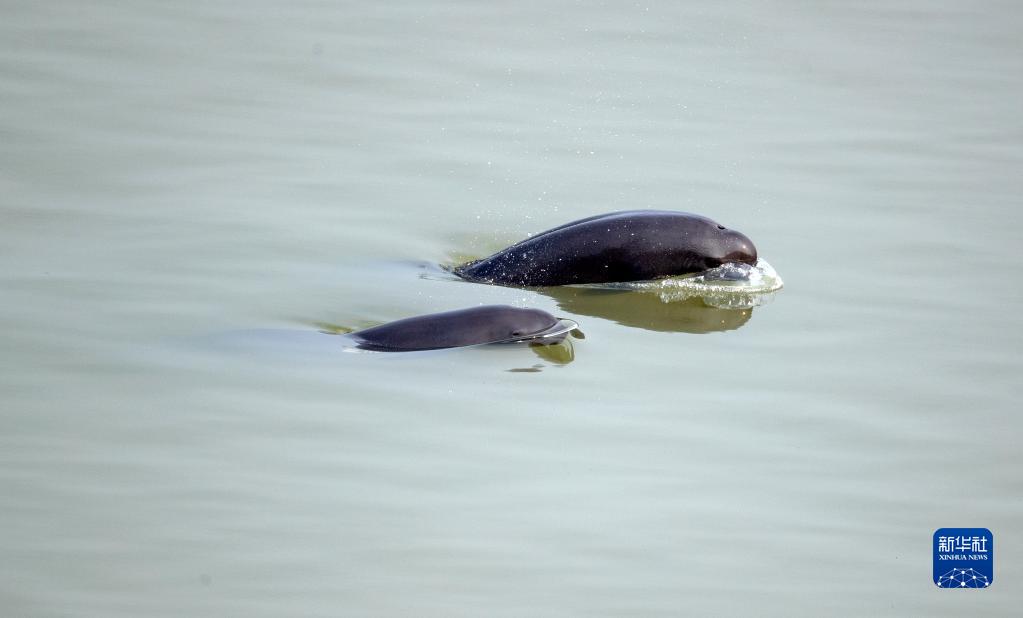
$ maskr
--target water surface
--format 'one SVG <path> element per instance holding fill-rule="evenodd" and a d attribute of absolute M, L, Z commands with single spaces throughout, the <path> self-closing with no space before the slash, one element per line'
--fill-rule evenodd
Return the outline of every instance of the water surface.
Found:
<path fill-rule="evenodd" d="M 1023 59 L 1023 12 L 1013 3 L 898 2 L 858 3 L 386 3 L 6 3 L 0 26 L 0 596 L 4 614 L 23 616 L 337 616 L 1012 615 L 1021 604 L 1023 514 L 1018 393 L 1023 338 L 1020 276 Z M 771 304 L 735 311 L 623 292 L 570 289 L 531 291 L 425 278 L 423 265 L 486 252 L 577 217 L 639 207 L 701 212 L 749 235 L 787 284 Z M 522 345 L 408 355 L 338 354 L 315 333 L 317 323 L 357 326 L 484 303 L 537 307 L 579 321 L 585 334 L 568 358 L 547 358 Z M 930 535 L 942 526 L 988 526 L 999 548 L 989 590 L 947 594 L 931 584 Z M 267 329 L 297 333 L 251 346 L 221 345 L 237 333 Z"/>

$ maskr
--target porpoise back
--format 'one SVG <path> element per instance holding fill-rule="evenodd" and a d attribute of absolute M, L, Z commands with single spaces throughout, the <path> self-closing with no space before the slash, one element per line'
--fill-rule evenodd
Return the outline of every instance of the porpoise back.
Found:
<path fill-rule="evenodd" d="M 635 210 L 609 213 L 574 221 L 533 236 L 486 258 L 454 268 L 455 274 L 470 281 L 516 286 L 552 286 L 574 284 L 638 281 L 705 271 L 727 262 L 756 263 L 756 249 L 749 238 L 706 217 L 683 212 L 651 210 Z"/>
<path fill-rule="evenodd" d="M 558 325 L 558 320 L 550 314 L 538 309 L 520 308 L 504 305 L 490 305 L 407 318 L 352 333 L 348 336 L 355 340 L 358 347 L 367 350 L 392 352 L 430 350 L 512 341 L 524 340 L 540 336 Z"/>

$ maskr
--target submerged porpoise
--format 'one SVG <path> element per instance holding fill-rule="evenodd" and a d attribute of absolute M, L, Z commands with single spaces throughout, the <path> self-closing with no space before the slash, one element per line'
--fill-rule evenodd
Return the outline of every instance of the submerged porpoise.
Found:
<path fill-rule="evenodd" d="M 563 340 L 569 329 L 563 326 L 561 321 L 545 311 L 504 305 L 490 305 L 407 318 L 351 333 L 347 336 L 355 340 L 357 347 L 367 350 L 393 352 L 432 350 L 495 343 L 505 343 L 533 340 L 544 343 L 556 343 Z"/>
<path fill-rule="evenodd" d="M 705 271 L 728 262 L 755 264 L 757 253 L 751 239 L 704 216 L 674 211 L 636 210 L 609 213 L 574 221 L 533 236 L 486 258 L 456 267 L 452 272 L 469 281 L 515 286 L 553 286 L 575 284 L 640 281 Z"/>

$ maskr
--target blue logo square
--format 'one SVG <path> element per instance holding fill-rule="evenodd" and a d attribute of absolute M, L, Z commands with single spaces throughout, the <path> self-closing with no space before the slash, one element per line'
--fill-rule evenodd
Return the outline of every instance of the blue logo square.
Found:
<path fill-rule="evenodd" d="M 935 531 L 933 538 L 933 579 L 938 588 L 988 588 L 993 581 L 994 542 L 992 532 L 985 528 L 942 528 Z"/>

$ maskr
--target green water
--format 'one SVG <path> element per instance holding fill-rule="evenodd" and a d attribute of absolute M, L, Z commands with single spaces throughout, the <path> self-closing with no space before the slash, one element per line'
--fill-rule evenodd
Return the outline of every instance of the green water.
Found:
<path fill-rule="evenodd" d="M 12 616 L 348 616 L 1015 615 L 1023 600 L 1023 486 L 1020 481 L 1021 263 L 1023 12 L 1016 3 L 898 2 L 861 3 L 405 2 L 387 3 L 3 3 L 0 38 L 0 613 Z M 772 303 L 742 312 L 660 301 L 649 295 L 563 289 L 541 293 L 430 277 L 430 265 L 486 252 L 571 219 L 635 207 L 703 213 L 749 235 L 787 283 Z M 362 325 L 483 303 L 537 307 L 578 321 L 585 334 L 565 357 L 507 345 L 413 355 L 340 354 L 315 333 L 316 324 Z M 989 590 L 949 593 L 931 583 L 931 534 L 945 526 L 989 527 L 997 545 L 994 583 Z M 295 332 L 239 346 L 246 333 Z"/>

